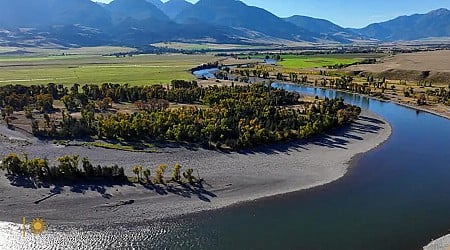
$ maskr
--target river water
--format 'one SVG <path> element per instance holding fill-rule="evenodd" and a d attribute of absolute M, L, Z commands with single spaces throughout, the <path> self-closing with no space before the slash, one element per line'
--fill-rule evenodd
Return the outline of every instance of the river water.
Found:
<path fill-rule="evenodd" d="M 389 140 L 379 147 L 354 159 L 351 163 L 352 167 L 346 176 L 330 184 L 312 189 L 242 204 L 224 209 L 186 216 L 175 220 L 157 221 L 140 225 L 121 225 L 117 226 L 76 228 L 69 226 L 52 227 L 43 235 L 20 238 L 20 226 L 9 223 L 0 223 L 0 249 L 17 249 L 35 247 L 46 249 L 102 249 L 106 248 L 165 249 L 324 249 L 419 249 L 431 240 L 448 233 L 450 226 L 450 122 L 446 119 L 400 106 L 389 102 L 381 102 L 356 95 L 327 90 L 279 84 L 273 86 L 319 96 L 342 97 L 349 103 L 358 105 L 380 115 L 390 122 L 393 132 Z"/>

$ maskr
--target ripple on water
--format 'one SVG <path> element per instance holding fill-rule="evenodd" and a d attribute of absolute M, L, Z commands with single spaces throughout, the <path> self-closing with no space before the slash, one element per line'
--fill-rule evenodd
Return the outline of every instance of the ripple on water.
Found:
<path fill-rule="evenodd" d="M 170 246 L 177 248 L 182 248 L 191 247 L 197 245 L 205 239 L 195 238 L 189 238 L 190 230 L 188 225 L 172 221 L 170 222 L 154 222 L 137 226 L 129 225 L 121 225 L 85 227 L 61 226 L 50 226 L 47 231 L 40 235 L 33 235 L 27 231 L 25 238 L 22 235 L 22 225 L 13 223 L 4 222 L 0 222 L 0 249 L 32 249 L 37 246 L 42 249 L 78 249 L 82 250 L 87 249 L 138 249 L 161 248 L 166 248 Z"/>

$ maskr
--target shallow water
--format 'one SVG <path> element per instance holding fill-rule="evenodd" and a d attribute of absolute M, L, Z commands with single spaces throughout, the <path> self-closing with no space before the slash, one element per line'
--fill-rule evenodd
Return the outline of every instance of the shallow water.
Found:
<path fill-rule="evenodd" d="M 217 68 L 210 68 L 208 69 L 198 70 L 193 72 L 193 76 L 194 75 L 198 78 L 203 78 L 214 79 L 215 77 L 214 73 L 220 70 Z"/>
<path fill-rule="evenodd" d="M 353 160 L 351 169 L 345 177 L 333 183 L 313 189 L 247 203 L 224 209 L 188 216 L 181 219 L 148 223 L 140 225 L 74 228 L 69 226 L 50 227 L 48 232 L 38 237 L 30 235 L 21 239 L 20 225 L 0 223 L 0 249 L 18 249 L 26 247 L 39 246 L 46 249 L 99 249 L 110 248 L 159 249 L 163 248 L 174 249 L 196 248 L 201 249 L 357 249 L 418 249 L 427 244 L 431 239 L 446 234 L 450 227 L 450 122 L 443 118 L 410 109 L 391 103 L 368 99 L 360 96 L 332 91 L 288 85 L 275 84 L 275 86 L 320 96 L 343 97 L 347 102 L 358 105 L 380 115 L 390 122 L 393 129 L 392 137 L 381 146 Z"/>

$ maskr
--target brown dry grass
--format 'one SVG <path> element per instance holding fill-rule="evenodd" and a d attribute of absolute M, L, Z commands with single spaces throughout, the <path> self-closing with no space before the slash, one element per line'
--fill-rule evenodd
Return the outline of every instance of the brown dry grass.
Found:
<path fill-rule="evenodd" d="M 381 60 L 381 63 L 370 65 L 357 65 L 347 68 L 347 71 L 360 72 L 369 72 L 374 74 L 379 77 L 385 77 L 392 80 L 429 81 L 438 84 L 446 84 L 450 83 L 450 50 L 441 50 L 439 51 L 434 51 L 400 54 L 387 57 Z"/>

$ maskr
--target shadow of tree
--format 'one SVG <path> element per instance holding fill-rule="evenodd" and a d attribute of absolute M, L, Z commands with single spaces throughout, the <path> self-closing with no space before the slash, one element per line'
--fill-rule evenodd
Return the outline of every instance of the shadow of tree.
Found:
<path fill-rule="evenodd" d="M 100 194 L 103 198 L 108 199 L 112 198 L 111 194 L 107 193 L 107 188 L 111 188 L 119 186 L 136 186 L 132 183 L 127 181 L 126 182 L 108 181 L 77 182 L 66 182 L 48 183 L 37 181 L 32 178 L 24 176 L 18 175 L 6 175 L 12 186 L 33 189 L 49 189 L 49 194 L 33 203 L 38 204 L 50 198 L 60 194 L 67 188 L 72 192 L 82 194 L 84 194 L 88 191 L 96 192 Z"/>
<path fill-rule="evenodd" d="M 36 189 L 40 188 L 39 183 L 37 183 L 31 178 L 23 176 L 17 175 L 11 175 L 7 174 L 6 176 L 12 186 L 21 187 L 25 188 Z"/>
<path fill-rule="evenodd" d="M 130 182 L 120 182 L 107 181 L 68 183 L 69 182 L 63 183 L 62 182 L 50 184 L 46 183 L 38 182 L 29 177 L 12 175 L 7 175 L 8 180 L 11 182 L 11 185 L 18 187 L 34 189 L 38 189 L 42 188 L 49 189 L 48 195 L 39 200 L 33 201 L 36 205 L 62 193 L 67 189 L 71 192 L 85 195 L 87 191 L 96 192 L 106 199 L 111 199 L 112 195 L 107 192 L 108 188 L 112 188 L 120 186 L 127 186 L 136 187 L 136 185 Z M 160 184 L 148 184 L 140 183 L 145 189 L 153 191 L 162 196 L 166 195 L 173 194 L 186 198 L 198 197 L 201 200 L 207 202 L 211 202 L 211 198 L 217 197 L 215 194 L 205 189 L 203 183 L 198 183 L 188 184 L 180 182 L 170 182 L 164 185 Z"/>
<path fill-rule="evenodd" d="M 209 191 L 205 189 L 204 185 L 201 183 L 188 184 L 179 182 L 173 182 L 165 184 L 142 184 L 146 189 L 154 191 L 159 194 L 162 195 L 174 194 L 180 196 L 184 198 L 191 198 L 194 196 L 198 197 L 201 200 L 207 202 L 211 202 L 211 198 L 218 197 L 214 193 Z"/>

